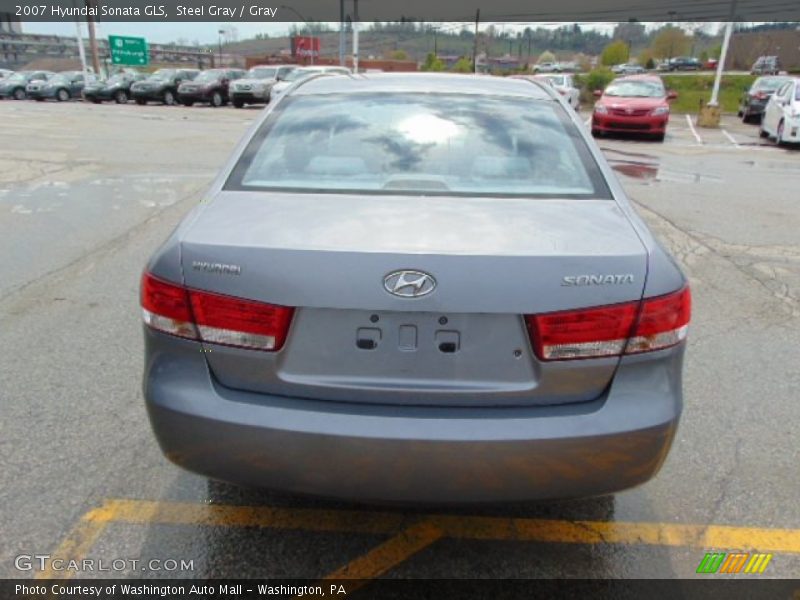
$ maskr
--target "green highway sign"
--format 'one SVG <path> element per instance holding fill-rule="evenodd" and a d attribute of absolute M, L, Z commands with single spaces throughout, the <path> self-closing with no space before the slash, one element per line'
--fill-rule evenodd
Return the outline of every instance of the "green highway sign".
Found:
<path fill-rule="evenodd" d="M 109 48 L 112 64 L 117 65 L 144 66 L 149 64 L 149 55 L 146 38 L 118 36 L 109 35 Z"/>

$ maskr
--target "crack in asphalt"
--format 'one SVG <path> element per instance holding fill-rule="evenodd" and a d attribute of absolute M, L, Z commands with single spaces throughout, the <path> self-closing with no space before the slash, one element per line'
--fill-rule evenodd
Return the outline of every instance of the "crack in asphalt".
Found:
<path fill-rule="evenodd" d="M 792 246 L 758 246 L 739 244 L 731 244 L 711 235 L 699 233 L 682 227 L 665 215 L 641 203 L 633 200 L 637 207 L 645 213 L 649 213 L 671 227 L 673 231 L 666 231 L 665 235 L 669 240 L 671 249 L 682 263 L 688 265 L 692 264 L 691 258 L 710 252 L 727 262 L 748 279 L 756 283 L 768 291 L 770 296 L 779 301 L 782 308 L 792 318 L 800 317 L 800 298 L 785 281 L 779 280 L 779 274 L 771 267 L 760 262 L 736 260 L 745 254 L 765 259 L 775 259 L 788 264 L 800 263 L 800 249 Z"/>

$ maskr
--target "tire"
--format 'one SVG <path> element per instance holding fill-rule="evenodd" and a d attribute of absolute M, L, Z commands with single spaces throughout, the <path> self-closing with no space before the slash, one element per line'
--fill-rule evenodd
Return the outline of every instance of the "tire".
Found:
<path fill-rule="evenodd" d="M 187 107 L 191 107 L 194 105 L 194 101 L 192 100 L 182 100 L 183 105 Z"/>
<path fill-rule="evenodd" d="M 221 92 L 215 91 L 212 95 L 210 101 L 210 106 L 215 107 L 221 107 L 224 102 Z"/>
<path fill-rule="evenodd" d="M 176 100 L 175 96 L 173 92 L 169 90 L 164 92 L 163 103 L 168 106 L 172 106 L 176 104 Z"/>
<path fill-rule="evenodd" d="M 245 104 L 243 100 L 238 99 L 234 99 L 233 98 L 232 103 L 235 108 L 243 108 Z"/>
<path fill-rule="evenodd" d="M 13 94 L 13 98 L 16 100 L 23 100 L 27 98 L 27 95 L 24 89 L 20 88 L 18 88 L 14 90 Z"/>
<path fill-rule="evenodd" d="M 768 134 L 763 128 L 763 122 L 762 124 L 759 128 L 759 137 L 762 138 L 768 138 Z"/>
<path fill-rule="evenodd" d="M 59 89 L 56 93 L 56 98 L 59 102 L 63 102 L 66 101 L 70 99 L 70 94 L 68 90 L 61 88 L 63 89 Z"/>
<path fill-rule="evenodd" d="M 776 142 L 779 146 L 785 146 L 786 142 L 783 141 L 784 126 L 784 122 L 785 121 L 781 120 L 778 125 L 775 138 Z"/>
<path fill-rule="evenodd" d="M 145 99 L 141 98 L 136 98 L 134 99 L 136 104 L 142 106 L 147 104 L 147 102 Z"/>
<path fill-rule="evenodd" d="M 125 90 L 120 90 L 114 94 L 114 99 L 117 104 L 126 104 L 129 99 L 128 94 Z"/>

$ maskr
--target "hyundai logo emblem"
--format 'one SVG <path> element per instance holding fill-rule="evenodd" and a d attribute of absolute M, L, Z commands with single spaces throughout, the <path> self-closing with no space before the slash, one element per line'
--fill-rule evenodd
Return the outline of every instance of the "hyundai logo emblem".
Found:
<path fill-rule="evenodd" d="M 390 293 L 396 296 L 407 298 L 416 298 L 428 295 L 433 292 L 436 286 L 436 281 L 432 275 L 421 271 L 413 270 L 399 270 L 387 274 L 384 279 L 384 288 Z"/>

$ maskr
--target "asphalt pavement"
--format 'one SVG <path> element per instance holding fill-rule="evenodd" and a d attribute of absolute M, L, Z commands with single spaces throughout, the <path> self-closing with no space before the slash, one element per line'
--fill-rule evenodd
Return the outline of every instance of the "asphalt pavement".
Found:
<path fill-rule="evenodd" d="M 4 458 L 0 478 L 0 576 L 24 578 L 71 574 L 19 567 L 20 554 L 135 560 L 111 575 L 166 577 L 322 577 L 353 572 L 364 577 L 693 577 L 706 552 L 743 550 L 774 554 L 763 577 L 796 577 L 800 563 L 800 471 L 798 464 L 800 305 L 800 151 L 781 149 L 758 138 L 756 128 L 726 116 L 720 130 L 700 130 L 682 116 L 674 116 L 665 143 L 605 138 L 598 141 L 646 221 L 688 271 L 695 304 L 685 371 L 685 411 L 674 447 L 661 473 L 651 482 L 611 498 L 499 506 L 403 508 L 364 506 L 236 488 L 183 472 L 163 458 L 150 431 L 141 396 L 142 343 L 137 283 L 146 259 L 194 204 L 259 110 L 42 103 L 4 101 L 0 103 L 3 142 L 0 149 L 0 353 L 0 450 Z M 81 572 L 80 577 L 109 576 L 105 573 Z M 175 570 L 162 564 L 178 560 Z"/>

